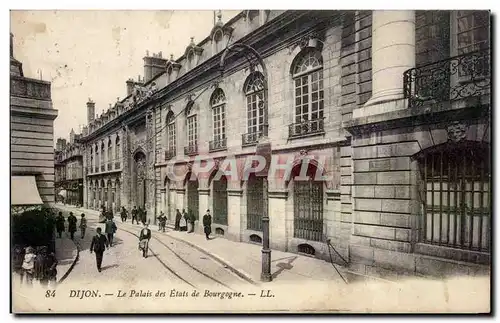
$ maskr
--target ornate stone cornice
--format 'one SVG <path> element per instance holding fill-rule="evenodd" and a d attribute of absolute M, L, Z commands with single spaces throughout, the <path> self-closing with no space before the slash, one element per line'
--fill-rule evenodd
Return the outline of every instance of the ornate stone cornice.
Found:
<path fill-rule="evenodd" d="M 210 193 L 210 189 L 206 188 L 198 188 L 198 191 L 199 195 L 209 195 Z"/>
<path fill-rule="evenodd" d="M 227 192 L 228 196 L 239 196 L 241 197 L 243 192 L 240 188 L 239 190 L 237 189 L 228 189 Z"/>
<path fill-rule="evenodd" d="M 268 191 L 268 196 L 269 198 L 282 199 L 286 199 L 288 196 L 288 191 L 286 190 L 275 190 L 273 191 Z"/>

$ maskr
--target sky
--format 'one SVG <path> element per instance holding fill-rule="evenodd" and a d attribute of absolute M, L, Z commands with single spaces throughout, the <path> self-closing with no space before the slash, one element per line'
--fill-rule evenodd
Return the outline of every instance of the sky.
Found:
<path fill-rule="evenodd" d="M 144 77 L 143 59 L 148 49 L 150 54 L 162 51 L 163 57 L 169 58 L 172 53 L 176 59 L 181 56 L 190 41 L 190 37 L 194 37 L 195 42 L 199 42 L 208 36 L 213 25 L 214 13 L 210 10 L 200 11 L 131 11 L 102 10 L 96 11 L 59 11 L 39 10 L 37 11 L 11 11 L 11 31 L 14 35 L 14 57 L 22 62 L 25 76 L 52 82 L 52 95 L 53 107 L 58 110 L 58 116 L 54 123 L 54 142 L 60 137 L 68 139 L 72 127 L 77 134 L 87 122 L 86 103 L 90 97 L 96 104 L 96 114 L 100 114 L 112 104 L 126 96 L 126 79 Z M 240 12 L 222 10 L 222 21 L 226 22 Z"/>

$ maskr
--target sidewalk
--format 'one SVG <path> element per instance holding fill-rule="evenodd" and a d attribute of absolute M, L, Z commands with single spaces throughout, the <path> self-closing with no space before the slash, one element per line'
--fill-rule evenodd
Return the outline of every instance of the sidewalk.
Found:
<path fill-rule="evenodd" d="M 212 256 L 242 274 L 247 278 L 259 283 L 262 265 L 262 245 L 232 241 L 216 236 L 207 242 L 204 235 L 199 234 L 174 231 L 170 228 L 165 234 L 175 239 L 181 240 L 189 244 L 193 247 Z M 357 281 L 379 279 L 363 275 L 348 271 L 345 267 L 322 260 L 298 254 L 272 250 L 271 257 L 271 272 L 273 281 L 284 282 L 295 282 L 305 279 L 311 281 L 337 281 L 341 283 L 345 280 L 350 283 Z M 84 212 L 89 215 L 98 216 L 98 211 L 78 208 L 79 212 Z M 157 232 L 157 225 L 151 225 L 152 232 Z M 76 207 L 66 205 L 60 207 L 77 209 Z M 120 220 L 116 223 L 122 225 Z"/>
<path fill-rule="evenodd" d="M 78 250 L 76 245 L 71 239 L 66 237 L 64 233 L 62 238 L 56 238 L 55 245 L 55 249 L 56 257 L 58 261 L 57 270 L 57 281 L 61 283 L 61 280 L 73 267 L 77 260 L 78 254 Z"/>

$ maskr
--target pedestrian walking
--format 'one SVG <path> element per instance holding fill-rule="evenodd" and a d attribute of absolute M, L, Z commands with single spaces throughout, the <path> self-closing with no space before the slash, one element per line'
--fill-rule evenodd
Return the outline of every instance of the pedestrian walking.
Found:
<path fill-rule="evenodd" d="M 143 225 L 145 225 L 147 220 L 147 211 L 146 209 L 142 209 L 142 215 L 141 220 Z"/>
<path fill-rule="evenodd" d="M 179 210 L 180 209 L 176 209 L 176 213 L 175 224 L 174 230 L 179 231 L 180 229 L 180 221 L 182 217 L 182 215 Z"/>
<path fill-rule="evenodd" d="M 142 250 L 144 259 L 145 258 L 147 258 L 148 251 L 149 245 L 149 241 L 151 237 L 151 231 L 148 227 L 148 223 L 145 223 L 143 228 L 140 233 L 139 240 L 139 250 Z"/>
<path fill-rule="evenodd" d="M 138 208 L 137 210 L 136 206 L 134 206 L 131 212 L 132 216 L 132 224 L 134 224 L 134 219 L 138 225 L 137 214 L 138 216 Z"/>
<path fill-rule="evenodd" d="M 203 217 L 203 220 L 204 232 L 206 236 L 206 239 L 209 240 L 209 236 L 211 233 L 211 225 L 212 221 L 211 217 L 210 212 L 208 209 Z"/>
<path fill-rule="evenodd" d="M 105 236 L 101 234 L 102 230 L 99 226 L 96 230 L 96 234 L 92 239 L 91 245 L 90 248 L 90 253 L 95 252 L 96 258 L 96 263 L 98 271 L 101 272 L 101 267 L 103 258 L 103 254 L 107 247 L 108 249 L 109 247 L 108 241 Z"/>
<path fill-rule="evenodd" d="M 193 210 L 188 209 L 188 221 L 190 225 L 190 230 L 187 232 L 190 233 L 194 232 L 194 229 L 196 218 L 194 214 L 195 213 L 191 211 Z"/>
<path fill-rule="evenodd" d="M 180 221 L 180 231 L 187 231 L 188 220 L 186 212 L 184 208 L 182 211 L 182 215 Z"/>
<path fill-rule="evenodd" d="M 121 211 L 121 216 L 122 222 L 126 222 L 127 218 L 128 214 L 127 216 L 127 211 L 124 206 L 122 206 Z"/>
<path fill-rule="evenodd" d="M 22 283 L 24 277 L 27 285 L 32 286 L 33 279 L 34 275 L 34 271 L 36 255 L 33 248 L 30 246 L 26 248 L 24 259 L 22 264 L 21 281 Z"/>
<path fill-rule="evenodd" d="M 39 251 L 35 259 L 35 265 L 34 270 L 35 274 L 35 278 L 38 279 L 41 285 L 46 288 L 50 283 L 55 285 L 57 277 L 57 269 L 58 262 L 54 253 L 52 252 L 49 253 L 47 246 L 42 246 Z"/>
<path fill-rule="evenodd" d="M 110 248 L 111 247 L 113 243 L 113 236 L 117 229 L 116 225 L 113 220 L 109 219 L 108 219 L 105 224 L 105 231 Z"/>
<path fill-rule="evenodd" d="M 65 219 L 61 212 L 59 212 L 57 217 L 56 218 L 56 229 L 58 233 L 60 239 L 61 237 L 62 239 L 62 233 L 64 232 L 65 228 Z"/>
<path fill-rule="evenodd" d="M 162 229 L 164 233 L 165 231 L 166 221 L 166 217 L 162 210 L 159 215 L 158 218 L 158 231 L 162 231 Z"/>
<path fill-rule="evenodd" d="M 77 228 L 77 219 L 73 214 L 71 211 L 70 214 L 68 218 L 68 230 L 70 233 L 71 238 L 73 241 L 74 237 L 74 233 L 76 232 Z"/>
<path fill-rule="evenodd" d="M 81 216 L 80 225 L 79 225 L 81 233 L 81 239 L 84 239 L 85 233 L 87 226 L 87 220 L 84 213 L 82 213 Z"/>

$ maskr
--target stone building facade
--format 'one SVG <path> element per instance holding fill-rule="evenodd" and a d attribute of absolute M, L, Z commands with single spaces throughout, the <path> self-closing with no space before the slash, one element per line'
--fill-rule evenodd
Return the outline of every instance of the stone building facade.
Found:
<path fill-rule="evenodd" d="M 48 204 L 54 203 L 54 151 L 53 124 L 58 114 L 57 110 L 53 109 L 51 97 L 51 82 L 25 77 L 23 70 L 22 63 L 14 58 L 13 43 L 13 37 L 11 33 L 10 56 L 10 118 L 11 140 L 10 148 L 11 162 L 11 205 L 21 206 L 25 205 Z"/>
<path fill-rule="evenodd" d="M 65 139 L 59 138 L 56 143 L 55 160 L 55 166 L 56 178 L 55 182 L 56 194 L 56 199 L 63 201 L 67 204 L 74 205 L 79 205 L 83 206 L 83 158 L 80 140 L 81 134 L 76 134 L 72 128 L 70 135 L 70 139 L 67 143 Z"/>
<path fill-rule="evenodd" d="M 271 248 L 304 253 L 350 266 L 354 270 L 375 275 L 398 274 L 406 275 L 486 272 L 490 259 L 490 218 L 489 123 L 489 12 L 463 11 L 285 11 L 252 10 L 241 13 L 224 24 L 220 17 L 207 38 L 198 43 L 191 39 L 182 57 L 163 59 L 161 53 L 145 56 L 144 79 L 127 81 L 127 96 L 94 120 L 93 102 L 89 102 L 89 123 L 85 137 L 87 169 L 94 171 L 86 179 L 87 204 L 95 207 L 95 196 L 101 196 L 103 189 L 116 187 L 115 205 L 145 206 L 152 223 L 162 210 L 172 222 L 176 209 L 192 211 L 199 220 L 208 208 L 213 214 L 213 232 L 231 240 L 261 243 L 262 237 L 263 190 L 267 187 Z M 266 178 L 233 176 L 225 166 L 235 167 L 240 175 L 249 156 L 254 156 L 261 137 L 270 139 L 275 164 L 288 170 Z M 251 46 L 261 55 L 266 70 L 248 55 L 231 52 L 226 57 L 221 78 L 221 57 L 226 46 L 236 43 Z M 118 167 L 108 167 L 117 155 Z M 197 165 L 208 166 L 200 173 Z"/>

